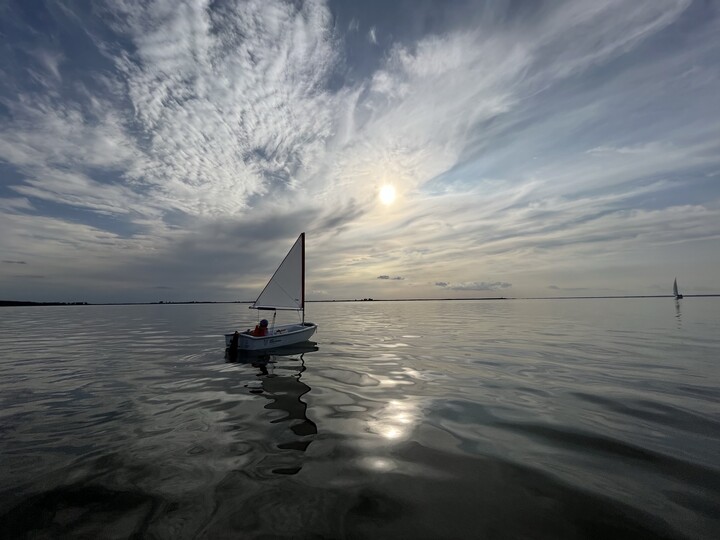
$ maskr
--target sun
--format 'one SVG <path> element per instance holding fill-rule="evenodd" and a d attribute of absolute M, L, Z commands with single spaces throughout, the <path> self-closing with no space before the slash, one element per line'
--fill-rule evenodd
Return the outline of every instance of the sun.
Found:
<path fill-rule="evenodd" d="M 379 196 L 381 202 L 385 205 L 389 205 L 393 203 L 396 197 L 396 192 L 394 187 L 390 184 L 386 184 L 380 189 Z"/>

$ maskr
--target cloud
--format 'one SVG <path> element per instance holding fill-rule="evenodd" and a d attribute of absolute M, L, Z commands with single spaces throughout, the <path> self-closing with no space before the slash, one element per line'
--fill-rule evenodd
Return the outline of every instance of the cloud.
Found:
<path fill-rule="evenodd" d="M 2 262 L 8 264 L 19 264 L 24 265 L 27 263 L 24 261 L 6 260 L 3 260 Z"/>
<path fill-rule="evenodd" d="M 31 53 L 43 67 L 57 80 L 61 80 L 60 65 L 64 60 L 64 56 L 56 51 L 41 50 L 37 50 Z"/>
<path fill-rule="evenodd" d="M 505 282 L 469 282 L 459 283 L 439 282 L 435 282 L 436 286 L 458 291 L 493 291 L 512 287 L 512 284 Z"/>
<path fill-rule="evenodd" d="M 27 198 L 0 198 L 0 208 L 6 211 L 10 211 L 14 212 L 26 210 L 32 210 L 35 208 L 33 206 Z"/>
<path fill-rule="evenodd" d="M 399 276 L 391 277 L 388 275 L 381 275 L 377 277 L 377 279 L 384 280 L 394 280 L 396 281 L 403 280 L 406 278 Z"/>
<path fill-rule="evenodd" d="M 558 291 L 575 292 L 587 292 L 589 291 L 594 293 L 603 292 L 618 292 L 617 290 L 605 288 L 595 287 L 560 287 L 553 285 L 548 286 L 549 289 Z"/>
<path fill-rule="evenodd" d="M 249 197 L 275 191 L 281 196 L 283 191 L 295 192 L 299 179 L 314 172 L 332 129 L 333 97 L 323 91 L 323 86 L 337 60 L 329 11 L 321 3 L 311 2 L 299 7 L 288 4 L 248 3 L 211 12 L 203 7 L 176 10 L 172 5 L 129 13 L 132 23 L 127 31 L 138 47 L 136 58 L 125 58 L 117 65 L 126 78 L 130 98 L 150 142 L 152 188 L 157 196 L 192 214 L 228 214 L 247 205 Z M 166 33 L 168 24 L 178 28 L 180 32 Z M 138 177 L 149 178 L 148 170 L 140 169 Z"/>
<path fill-rule="evenodd" d="M 11 103 L 15 123 L 0 135 L 0 156 L 37 179 L 30 187 L 18 186 L 16 191 L 49 198 L 59 195 L 59 189 L 48 189 L 46 176 L 62 176 L 60 184 L 72 186 L 69 176 L 89 176 L 91 167 L 120 170 L 125 192 L 105 193 L 97 182 L 90 191 L 105 200 L 101 207 L 118 206 L 137 196 L 167 210 L 176 210 L 193 215 L 229 215 L 248 206 L 248 198 L 275 190 L 295 191 L 298 177 L 311 172 L 331 133 L 333 103 L 322 87 L 337 59 L 327 7 L 313 1 L 301 7 L 281 4 L 249 3 L 212 12 L 200 3 L 176 7 L 173 3 L 159 2 L 147 6 L 111 4 L 104 7 L 117 32 L 134 43 L 134 53 L 111 51 L 116 74 L 99 76 L 94 82 L 105 86 L 103 94 L 87 92 L 59 104 L 49 95 L 35 95 L 31 101 Z M 97 207 L 87 192 L 81 197 L 67 198 L 61 203 Z M 128 118 L 126 106 L 131 106 L 134 115 Z"/>
<path fill-rule="evenodd" d="M 377 31 L 375 26 L 374 26 L 369 29 L 367 36 L 369 42 L 373 44 L 377 44 L 378 43 L 377 36 Z"/>

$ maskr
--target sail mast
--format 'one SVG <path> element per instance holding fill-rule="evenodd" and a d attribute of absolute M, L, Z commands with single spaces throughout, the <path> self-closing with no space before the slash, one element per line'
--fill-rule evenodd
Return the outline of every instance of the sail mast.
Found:
<path fill-rule="evenodd" d="M 302 257 L 302 265 L 301 280 L 302 284 L 301 303 L 300 305 L 302 310 L 302 322 L 305 322 L 304 304 L 305 298 L 305 232 L 301 233 Z"/>

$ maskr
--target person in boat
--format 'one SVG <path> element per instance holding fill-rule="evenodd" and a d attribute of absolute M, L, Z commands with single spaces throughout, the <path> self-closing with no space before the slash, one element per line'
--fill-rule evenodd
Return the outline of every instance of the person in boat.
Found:
<path fill-rule="evenodd" d="M 260 337 L 268 335 L 268 322 L 266 319 L 262 319 L 252 332 L 252 335 L 256 337 Z"/>

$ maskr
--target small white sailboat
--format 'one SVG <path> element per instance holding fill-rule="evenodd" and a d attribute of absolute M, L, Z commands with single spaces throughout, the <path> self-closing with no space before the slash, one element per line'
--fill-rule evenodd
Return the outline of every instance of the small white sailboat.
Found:
<path fill-rule="evenodd" d="M 675 298 L 678 299 L 682 299 L 684 295 L 680 294 L 679 293 L 677 283 L 677 278 L 675 278 L 673 286 L 673 293 Z"/>
<path fill-rule="evenodd" d="M 237 342 L 237 350 L 248 351 L 258 351 L 279 348 L 305 342 L 316 332 L 317 325 L 310 322 L 305 322 L 304 307 L 305 299 L 305 232 L 301 234 L 256 300 L 250 308 L 253 309 L 274 311 L 273 324 L 268 327 L 265 335 L 257 336 L 247 332 L 243 333 L 237 332 L 225 335 L 226 346 L 230 349 L 235 347 L 234 341 Z M 295 310 L 302 316 L 301 322 L 276 326 L 274 322 L 278 310 Z"/>

